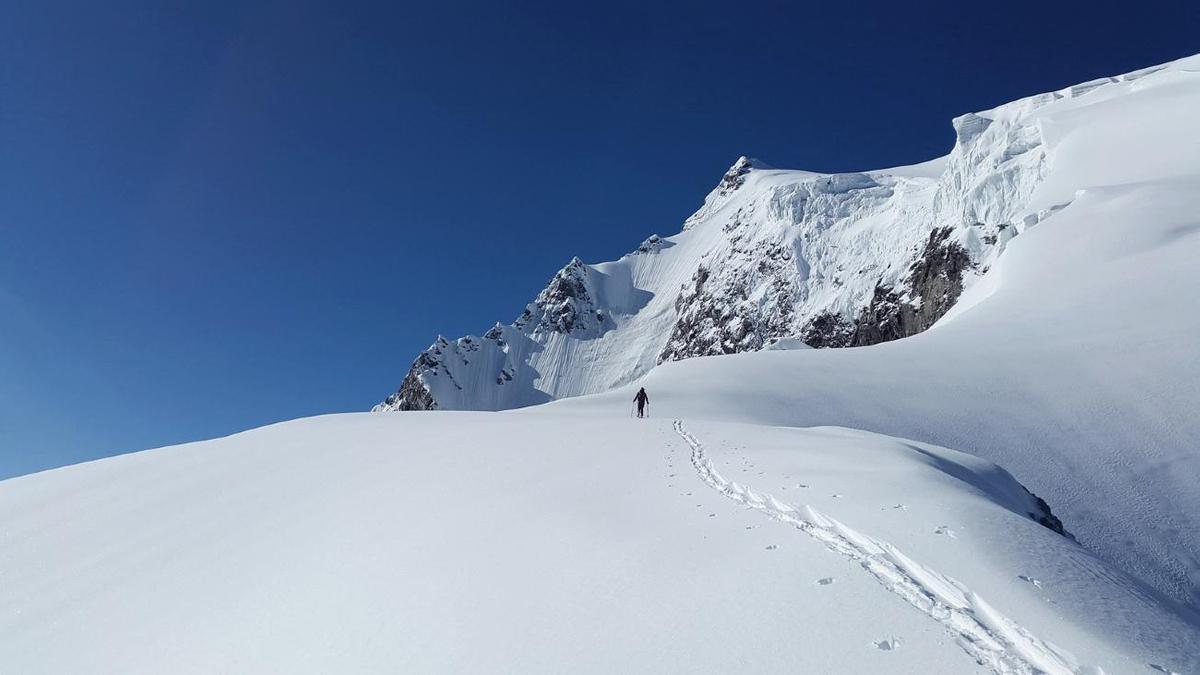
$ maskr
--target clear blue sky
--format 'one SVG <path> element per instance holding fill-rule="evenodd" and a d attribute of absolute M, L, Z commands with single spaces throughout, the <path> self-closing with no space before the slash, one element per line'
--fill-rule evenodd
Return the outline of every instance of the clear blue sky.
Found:
<path fill-rule="evenodd" d="M 1176 58 L 1200 49 L 1200 2 L 1138 3 L 1109 11 L 1094 3 L 954 3 L 728 2 L 649 7 L 643 3 L 479 2 L 358 4 L 345 2 L 0 2 L 0 478 L 126 451 L 215 436 L 304 415 L 365 409 L 394 389 L 417 353 L 439 333 L 457 337 L 512 318 L 572 254 L 593 262 L 618 257 L 651 233 L 672 234 L 739 154 L 751 154 L 777 166 L 837 171 L 910 163 L 946 153 L 952 141 L 950 117 L 1033 93 Z"/>

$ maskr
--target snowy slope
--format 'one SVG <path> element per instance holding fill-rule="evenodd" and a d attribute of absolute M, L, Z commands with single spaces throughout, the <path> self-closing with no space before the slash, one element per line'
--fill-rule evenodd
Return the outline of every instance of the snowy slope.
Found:
<path fill-rule="evenodd" d="M 1135 91 L 1169 82 L 1189 67 L 1181 61 L 1159 71 L 1148 70 L 1028 98 L 953 120 L 957 141 L 948 156 L 910 167 L 842 174 L 776 170 L 744 157 L 734 164 L 677 236 L 652 237 L 619 261 L 588 265 L 574 258 L 511 325 L 498 324 L 482 336 L 438 340 L 415 361 L 399 390 L 378 407 L 382 410 L 439 409 L 505 409 L 607 390 L 634 380 L 662 361 L 757 350 L 777 338 L 798 338 L 815 347 L 870 345 L 925 331 L 991 268 L 1011 240 L 1072 199 L 1072 190 L 1092 181 L 1086 167 L 1062 165 L 1050 147 L 1077 128 L 1092 125 L 1086 110 L 1099 100 L 1134 98 Z M 1166 115 L 1187 115 L 1177 102 L 1158 100 Z M 1144 120 L 1156 119 L 1159 111 L 1141 111 Z"/>
<path fill-rule="evenodd" d="M 1198 631 L 1169 602 L 1028 517 L 1040 507 L 1010 475 L 987 462 L 933 446 L 844 429 L 789 429 L 731 424 L 504 413 L 427 413 L 408 415 L 342 415 L 300 420 L 212 441 L 144 452 L 0 482 L 4 545 L 0 550 L 0 661 L 10 673 L 286 672 L 693 672 L 1098 673 L 1141 672 L 1151 664 L 1196 673 Z"/>
<path fill-rule="evenodd" d="M 959 223 L 948 237 L 969 251 L 973 266 L 963 272 L 963 295 L 942 322 L 918 337 L 862 349 L 760 354 L 656 369 L 642 382 L 677 415 L 799 426 L 835 424 L 929 441 L 996 460 L 1049 500 L 1088 548 L 1180 602 L 1200 606 L 1200 495 L 1193 487 L 1200 470 L 1200 367 L 1195 336 L 1200 334 L 1200 244 L 1197 236 L 1200 186 L 1200 56 L 1028 98 L 956 120 L 959 141 L 948 159 L 873 176 L 875 182 L 897 181 L 883 214 L 902 207 Z M 706 253 L 721 261 L 706 287 L 728 288 L 738 246 L 720 222 L 754 211 L 754 237 L 797 236 L 793 259 L 806 265 L 804 304 L 796 313 L 846 312 L 877 297 L 873 277 L 895 284 L 910 267 L 889 263 L 894 253 L 929 235 L 925 220 L 870 219 L 872 186 L 829 192 L 827 207 L 771 221 L 781 194 L 820 189 L 824 182 L 863 180 L 741 167 L 731 172 L 681 234 L 663 241 L 670 247 L 585 269 L 632 279 L 631 289 L 668 288 L 688 278 Z M 555 333 L 545 348 L 528 336 L 534 371 L 510 362 L 515 382 L 523 371 L 524 399 L 493 398 L 478 407 L 499 408 L 604 389 L 652 367 L 691 305 L 686 287 L 682 296 L 659 290 L 634 316 L 619 316 L 603 337 L 577 340 Z M 765 297 L 755 284 L 744 303 L 720 304 L 718 292 L 696 315 L 734 317 Z M 607 398 L 561 403 L 565 410 L 620 409 L 633 392 L 623 388 Z M 840 288 L 826 283 L 834 260 L 877 265 L 861 279 L 848 274 Z M 468 388 L 438 397 L 449 407 L 475 407 L 480 389 Z M 868 312 L 873 327 L 904 314 L 886 303 Z M 456 377 L 469 366 L 456 364 L 452 342 L 442 365 Z M 426 377 L 416 368 L 409 377 L 443 387 L 451 378 Z M 974 222 L 1010 225 L 980 237 Z M 707 334 L 698 329 L 682 345 L 708 345 Z M 817 217 L 855 203 L 848 218 Z"/>
<path fill-rule="evenodd" d="M 937 180 L 924 175 L 856 174 L 825 176 L 803 172 L 756 169 L 743 157 L 677 236 L 652 237 L 619 261 L 587 266 L 576 258 L 556 274 L 542 292 L 511 325 L 498 324 L 483 335 L 450 340 L 440 337 L 414 364 L 401 388 L 379 409 L 505 409 L 606 390 L 630 382 L 663 360 L 758 349 L 772 339 L 826 329 L 829 342 L 850 340 L 850 317 L 870 302 L 877 280 L 897 284 L 935 229 L 931 216 Z"/>
<path fill-rule="evenodd" d="M 989 273 L 965 293 L 957 306 L 934 329 L 907 339 L 860 349 L 754 353 L 664 365 L 642 380 L 663 414 L 781 425 L 840 425 L 932 442 L 999 462 L 1050 504 L 1084 546 L 1178 601 L 1200 607 L 1200 416 L 1200 305 L 1200 59 L 1192 58 L 1136 79 L 1104 84 L 1076 96 L 1057 98 L 1028 113 L 1042 130 L 1053 168 L 1030 198 L 1031 208 L 1045 212 L 1040 223 L 1012 241 Z M 549 406 L 569 412 L 615 410 L 627 404 L 632 388 L 605 395 Z"/>
<path fill-rule="evenodd" d="M 289 422 L 217 440 L 144 452 L 0 482 L 0 670 L 18 672 L 634 672 L 1200 673 L 1200 353 L 1200 58 L 1026 99 L 957 119 L 958 143 L 949 158 L 913 167 L 832 177 L 738 163 L 678 236 L 651 239 L 619 262 L 568 265 L 517 321 L 470 340 L 440 341 L 420 358 L 398 397 L 383 407 L 503 408 L 550 402 L 513 411 L 337 415 Z M 935 326 L 905 339 L 846 349 L 796 349 L 795 339 L 871 344 L 925 327 L 947 309 Z M 650 391 L 652 420 L 626 418 L 637 386 Z"/>

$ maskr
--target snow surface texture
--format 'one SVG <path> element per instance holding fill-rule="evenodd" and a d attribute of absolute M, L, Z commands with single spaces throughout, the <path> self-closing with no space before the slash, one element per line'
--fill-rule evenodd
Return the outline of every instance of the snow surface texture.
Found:
<path fill-rule="evenodd" d="M 1035 502 L 1010 475 L 987 461 L 933 446 L 847 429 L 792 429 L 727 423 L 516 413 L 439 412 L 407 415 L 347 414 L 299 420 L 216 440 L 133 454 L 1 482 L 0 663 L 12 673 L 411 672 L 615 672 L 1130 673 L 1157 666 L 1197 673 L 1199 631 L 1153 591 L 1027 517 Z"/>
<path fill-rule="evenodd" d="M 796 426 L 834 424 L 922 440 L 984 456 L 1008 469 L 1049 504 L 1083 545 L 1182 604 L 1200 605 L 1200 452 L 1200 359 L 1197 354 L 1200 241 L 1200 59 L 1192 58 L 1159 70 L 1056 99 L 1035 109 L 1055 165 L 1029 203 L 1048 217 L 1012 242 L 991 270 L 934 329 L 908 339 L 861 349 L 766 352 L 667 364 L 641 380 L 664 414 Z M 550 408 L 573 412 L 612 409 L 631 396 L 631 387 L 606 395 L 556 403 Z M 1096 181 L 1087 187 L 1072 186 L 1059 171 Z"/>
<path fill-rule="evenodd" d="M 0 482 L 0 670 L 16 672 L 585 672 L 1200 673 L 1200 417 L 1200 311 L 1200 58 L 1194 58 L 1029 99 L 958 119 L 959 141 L 950 158 L 916 167 L 835 177 L 735 165 L 681 235 L 646 240 L 636 253 L 611 264 L 570 263 L 516 322 L 469 341 L 441 341 L 421 358 L 435 376 L 415 368 L 404 385 L 429 406 L 502 408 L 611 389 L 498 414 L 444 411 L 399 415 L 336 415 L 281 424 L 222 439 L 129 455 Z M 924 307 L 945 298 L 903 297 L 906 282 L 943 289 L 950 269 L 962 271 L 962 294 L 936 326 L 913 337 L 855 349 L 805 349 L 794 333 L 771 334 L 783 319 L 776 283 L 785 265 L 799 263 L 792 329 L 813 317 L 869 315 L 875 335 L 928 319 Z M 682 350 L 770 349 L 661 364 L 684 315 Z M 962 222 L 917 225 L 894 214 L 901 206 L 919 213 L 960 215 Z M 1043 506 L 1029 491 L 1046 500 L 1077 541 L 1038 524 Z M 644 385 L 650 395 L 650 420 L 627 419 L 634 390 Z M 835 292 L 836 259 L 876 265 L 858 281 L 847 266 Z M 974 238 L 975 222 L 1013 224 Z M 751 227 L 726 230 L 740 210 Z M 913 251 L 914 261 L 888 262 L 900 250 Z M 695 284 L 702 260 L 711 275 Z"/>
<path fill-rule="evenodd" d="M 605 325 L 579 340 L 558 331 L 528 335 L 513 327 L 496 327 L 505 344 L 485 350 L 507 369 L 503 385 L 475 386 L 457 343 L 445 342 L 433 392 L 438 406 L 499 408 L 605 389 L 652 368 L 678 321 L 675 287 L 690 282 L 702 260 L 718 260 L 705 287 L 721 287 L 737 269 L 760 269 L 756 256 L 739 268 L 737 251 L 759 249 L 730 235 L 744 230 L 755 241 L 786 242 L 805 301 L 796 316 L 853 311 L 874 294 L 875 278 L 895 284 L 911 267 L 903 253 L 928 241 L 931 223 L 956 222 L 951 234 L 977 266 L 963 275 L 963 295 L 933 331 L 868 349 L 785 351 L 655 369 L 643 382 L 659 404 L 669 400 L 674 414 L 799 426 L 836 424 L 929 441 L 977 454 L 1006 466 L 1049 503 L 1083 544 L 1180 602 L 1200 606 L 1200 499 L 1193 482 L 1200 473 L 1200 361 L 1195 350 L 1200 329 L 1200 222 L 1200 56 L 1030 98 L 957 119 L 958 142 L 948 158 L 912 168 L 835 177 L 741 167 L 712 194 L 671 247 L 595 266 L 571 265 L 593 290 L 590 307 L 608 307 Z M 752 282 L 739 306 L 768 306 L 770 294 Z M 577 406 L 618 406 L 604 397 Z M 870 267 L 866 275 L 837 274 L 837 265 L 849 271 Z M 997 229 L 981 234 L 975 222 L 992 223 Z M 891 184 L 891 198 L 873 185 Z M 632 397 L 623 387 L 610 398 Z"/>

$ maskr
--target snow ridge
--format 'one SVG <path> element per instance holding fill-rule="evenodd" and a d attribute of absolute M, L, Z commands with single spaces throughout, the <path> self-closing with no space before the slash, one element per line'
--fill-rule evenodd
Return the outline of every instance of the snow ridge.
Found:
<path fill-rule="evenodd" d="M 1061 649 L 1036 637 L 1028 630 L 1006 617 L 961 583 L 913 560 L 887 542 L 858 532 L 808 505 L 797 507 L 727 479 L 719 473 L 705 453 L 703 445 L 685 429 L 681 420 L 674 420 L 673 428 L 692 450 L 691 461 L 701 480 L 730 499 L 797 528 L 836 552 L 859 564 L 886 588 L 947 628 L 959 645 L 979 664 L 1000 675 L 1045 673 L 1049 675 L 1069 675 L 1104 672 L 1098 669 L 1082 669 L 1072 656 Z"/>
<path fill-rule="evenodd" d="M 1072 163 L 1071 131 L 1099 124 L 1096 111 L 1115 99 L 1131 104 L 1146 89 L 1168 86 L 1189 68 L 1184 61 L 1030 97 L 953 119 L 956 141 L 947 156 L 912 166 L 833 174 L 774 169 L 747 157 L 738 158 L 676 235 L 650 237 L 629 254 L 615 261 L 587 265 L 576 257 L 557 274 L 514 323 L 493 329 L 486 359 L 463 354 L 488 337 L 467 336 L 471 344 L 436 343 L 412 363 L 400 389 L 376 409 L 508 409 L 609 390 L 630 383 L 665 361 L 760 350 L 781 340 L 799 340 L 812 347 L 867 346 L 911 336 L 931 328 L 964 297 L 993 268 L 1012 241 L 1073 200 L 1079 190 L 1093 188 L 1098 162 Z M 1146 156 L 1181 154 L 1179 148 L 1144 149 Z"/>

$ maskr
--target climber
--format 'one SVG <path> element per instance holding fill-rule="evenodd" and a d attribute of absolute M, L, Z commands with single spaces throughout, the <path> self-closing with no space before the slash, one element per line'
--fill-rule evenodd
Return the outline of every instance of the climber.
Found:
<path fill-rule="evenodd" d="M 637 417 L 641 419 L 644 415 L 644 408 L 648 405 L 649 399 L 644 388 L 640 388 L 633 400 L 636 402 L 637 408 Z"/>

